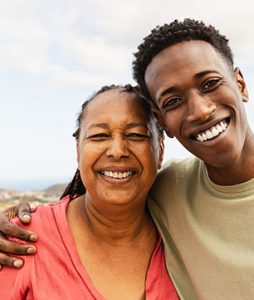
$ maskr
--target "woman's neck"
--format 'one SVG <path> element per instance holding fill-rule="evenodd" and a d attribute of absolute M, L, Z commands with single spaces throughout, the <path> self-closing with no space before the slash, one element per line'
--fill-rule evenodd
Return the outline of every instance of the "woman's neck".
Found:
<path fill-rule="evenodd" d="M 105 208 L 99 208 L 93 204 L 93 202 L 85 198 L 85 194 L 70 202 L 67 213 L 69 223 L 71 222 L 72 227 L 77 228 L 80 232 L 84 231 L 95 239 L 97 239 L 101 242 L 103 241 L 107 243 L 118 245 L 119 243 L 123 244 L 133 242 L 136 240 L 144 239 L 152 235 L 156 235 L 156 230 L 149 214 L 145 210 L 145 206 L 135 207 L 120 206 L 112 205 L 112 207 L 107 204 Z"/>

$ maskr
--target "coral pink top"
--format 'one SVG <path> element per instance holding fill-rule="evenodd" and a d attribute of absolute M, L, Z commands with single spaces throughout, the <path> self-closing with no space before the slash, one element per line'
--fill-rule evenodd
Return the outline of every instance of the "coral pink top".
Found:
<path fill-rule="evenodd" d="M 66 212 L 69 201 L 68 197 L 56 203 L 46 206 L 39 206 L 34 214 L 30 225 L 21 225 L 21 226 L 38 233 L 39 237 L 37 244 L 37 254 L 33 256 L 28 256 L 24 257 L 25 265 L 19 270 L 12 269 L 5 267 L 0 272 L 0 299 L 9 300 L 18 300 L 23 299 L 32 300 L 44 300 L 55 299 L 76 300 L 83 299 L 90 300 L 94 299 L 101 300 L 106 300 L 95 287 L 79 257 L 70 231 L 66 216 Z M 158 299 L 165 300 L 178 299 L 176 291 L 166 269 L 161 239 L 159 239 L 151 259 L 146 281 L 146 300 L 153 300 Z M 14 223 L 21 224 L 16 219 Z"/>

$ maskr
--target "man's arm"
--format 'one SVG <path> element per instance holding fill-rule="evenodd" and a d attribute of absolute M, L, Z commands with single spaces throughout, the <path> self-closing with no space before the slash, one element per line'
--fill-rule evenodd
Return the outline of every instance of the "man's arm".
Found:
<path fill-rule="evenodd" d="M 20 255 L 28 255 L 36 253 L 36 248 L 34 245 L 26 244 L 19 244 L 15 242 L 8 240 L 8 237 L 11 237 L 30 242 L 36 242 L 38 237 L 35 233 L 22 229 L 16 225 L 11 223 L 10 220 L 15 217 L 18 217 L 22 223 L 26 224 L 30 223 L 31 219 L 31 214 L 32 210 L 29 204 L 22 201 L 19 205 L 11 207 L 0 213 L 0 269 L 3 266 L 7 266 L 17 268 L 23 267 L 23 260 L 20 258 L 9 256 L 9 254 Z"/>

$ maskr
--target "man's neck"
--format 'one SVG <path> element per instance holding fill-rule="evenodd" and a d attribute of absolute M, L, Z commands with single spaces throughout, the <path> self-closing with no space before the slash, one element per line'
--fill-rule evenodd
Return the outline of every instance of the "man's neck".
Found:
<path fill-rule="evenodd" d="M 248 181 L 254 178 L 254 135 L 251 129 L 249 128 L 248 132 L 245 139 L 243 147 L 241 152 L 233 158 L 231 156 L 231 160 L 224 160 L 219 164 L 217 166 L 211 165 L 205 162 L 209 177 L 215 184 L 227 186 L 225 185 L 234 185 L 243 183 Z"/>
<path fill-rule="evenodd" d="M 215 168 L 210 166 L 206 164 L 207 171 L 209 176 L 210 180 L 216 184 L 224 186 L 240 184 L 248 181 L 254 178 L 254 154 L 248 158 L 252 158 L 250 159 L 243 159 L 243 161 L 237 163 L 233 163 L 230 166 L 222 168 Z"/>

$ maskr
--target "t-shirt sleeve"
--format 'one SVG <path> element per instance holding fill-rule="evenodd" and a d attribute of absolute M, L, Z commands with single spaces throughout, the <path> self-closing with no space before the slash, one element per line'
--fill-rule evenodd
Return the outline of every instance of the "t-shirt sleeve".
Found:
<path fill-rule="evenodd" d="M 3 266 L 1 270 L 0 271 L 0 300 L 22 300 L 26 298 L 26 295 L 28 287 L 29 280 L 28 275 L 29 273 L 27 267 L 28 265 L 27 256 L 23 256 L 22 259 L 24 260 L 24 264 L 22 268 L 21 269 L 11 268 Z M 12 220 L 12 224 L 13 223 L 21 227 L 25 226 L 16 218 Z M 9 239 L 18 243 L 27 243 L 14 238 Z"/>
<path fill-rule="evenodd" d="M 24 277 L 24 273 L 22 269 L 14 269 L 7 267 L 3 267 L 0 272 L 0 299 L 9 300 L 20 300 L 25 299 L 26 289 L 23 284 L 25 279 Z"/>

